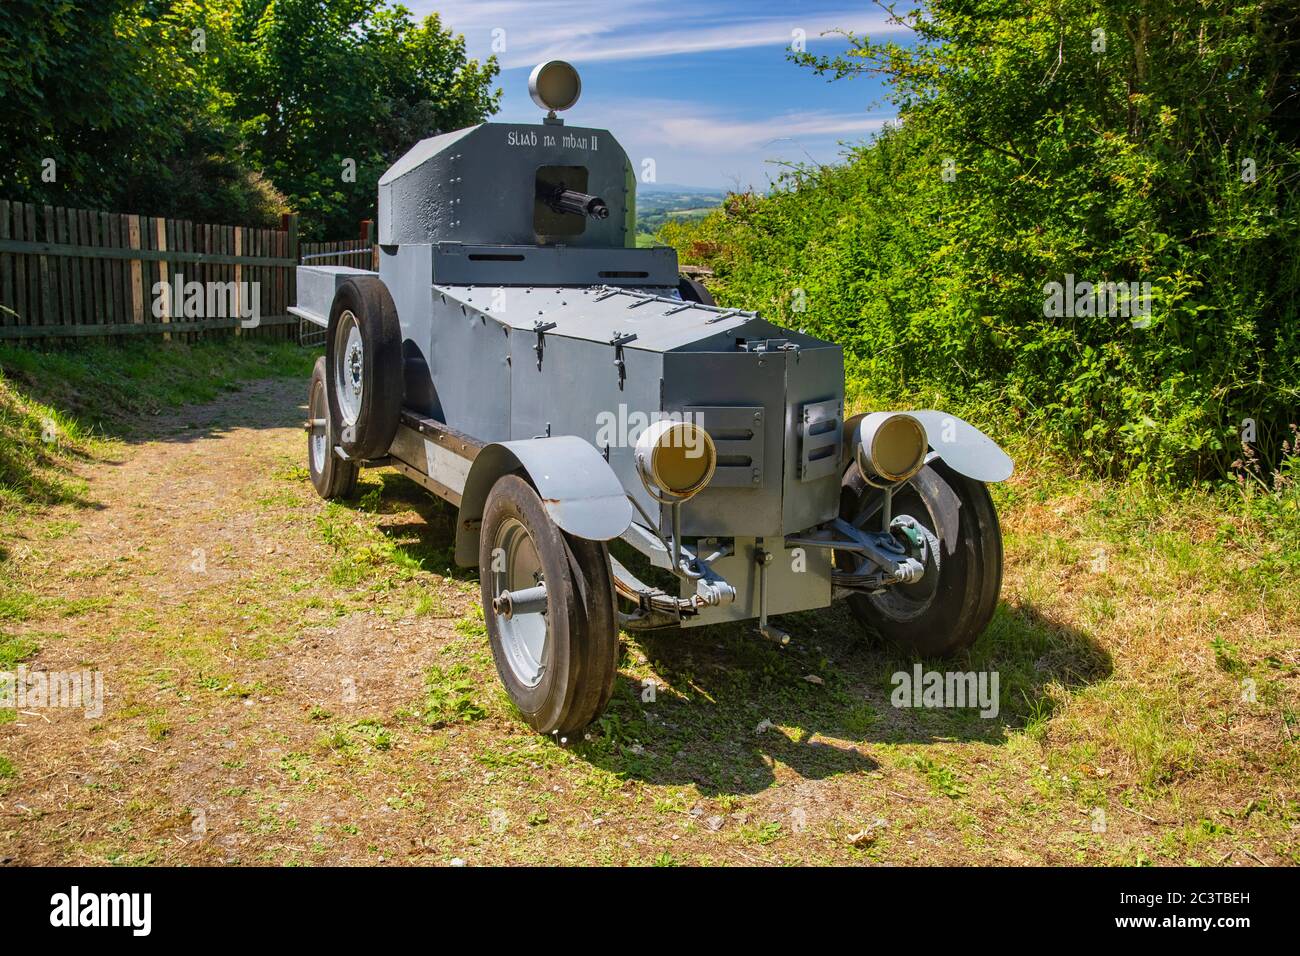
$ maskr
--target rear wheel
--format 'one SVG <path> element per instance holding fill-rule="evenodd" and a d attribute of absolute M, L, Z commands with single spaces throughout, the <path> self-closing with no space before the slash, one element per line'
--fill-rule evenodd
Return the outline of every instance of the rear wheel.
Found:
<path fill-rule="evenodd" d="M 320 357 L 315 363 L 309 389 L 308 463 L 311 480 L 320 497 L 327 500 L 350 497 L 355 490 L 359 469 L 354 463 L 340 459 L 334 450 L 337 434 L 331 419 L 327 394 L 328 385 L 325 357 Z"/>
<path fill-rule="evenodd" d="M 893 492 L 891 507 L 893 516 L 911 516 L 925 529 L 921 532 L 928 544 L 924 576 L 918 583 L 893 585 L 876 594 L 852 594 L 847 601 L 856 618 L 867 628 L 899 646 L 931 657 L 957 653 L 973 644 L 991 620 L 1000 590 L 1003 559 L 1001 532 L 992 500 L 984 483 L 962 476 L 937 459 Z M 865 482 L 855 463 L 843 476 L 840 517 L 863 529 L 879 530 L 883 493 Z M 837 566 L 845 566 L 846 555 L 837 555 Z"/>
<path fill-rule="evenodd" d="M 510 697 L 531 727 L 542 733 L 574 734 L 602 713 L 612 693 L 618 658 L 617 618 L 612 574 L 606 544 L 569 536 L 554 524 L 533 487 L 518 475 L 506 475 L 493 486 L 485 505 L 480 534 L 480 578 L 484 615 L 498 674 Z"/>

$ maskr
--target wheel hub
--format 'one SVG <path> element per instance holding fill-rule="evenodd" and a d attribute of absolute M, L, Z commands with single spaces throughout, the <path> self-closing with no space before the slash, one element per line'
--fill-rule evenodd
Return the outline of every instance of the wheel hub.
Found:
<path fill-rule="evenodd" d="M 546 584 L 538 551 L 526 527 L 518 519 L 511 517 L 502 522 L 495 536 L 493 551 L 491 607 L 499 633 L 506 663 L 517 681 L 527 687 L 535 687 L 542 681 L 547 665 L 549 637 Z"/>
<path fill-rule="evenodd" d="M 341 420 L 339 424 L 342 429 L 355 425 L 359 417 L 364 393 L 365 358 L 363 341 L 356 316 L 346 309 L 340 316 L 335 334 L 334 389 Z"/>
<path fill-rule="evenodd" d="M 362 388 L 362 350 L 359 345 L 355 345 L 349 349 L 348 360 L 351 380 L 351 384 L 354 394 L 360 395 Z"/>

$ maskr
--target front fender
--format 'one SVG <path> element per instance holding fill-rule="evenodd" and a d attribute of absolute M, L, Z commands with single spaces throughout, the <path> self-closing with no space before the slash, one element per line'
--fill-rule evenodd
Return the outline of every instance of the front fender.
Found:
<path fill-rule="evenodd" d="M 1013 461 L 992 439 L 975 426 L 950 413 L 936 410 L 910 410 L 900 413 L 910 415 L 920 421 L 926 432 L 929 445 L 935 455 L 943 459 L 950 468 L 963 475 L 985 483 L 1004 481 L 1013 473 Z M 844 426 L 844 459 L 842 463 L 845 468 L 852 464 L 859 439 L 859 426 L 865 414 L 858 414 L 846 420 Z"/>
<path fill-rule="evenodd" d="M 478 564 L 478 529 L 489 492 L 499 477 L 522 469 L 534 486 L 552 520 L 564 531 L 578 538 L 603 541 L 619 537 L 632 522 L 632 506 L 619 479 L 603 456 L 587 441 L 574 435 L 491 443 L 478 453 L 467 477 L 462 496 L 456 534 L 455 559 L 462 566 L 472 567 Z"/>
<path fill-rule="evenodd" d="M 966 476 L 985 483 L 999 482 L 1011 477 L 1014 468 L 1012 460 L 992 439 L 975 426 L 952 414 L 936 410 L 907 411 L 921 422 L 926 431 L 930 446 L 949 467 Z"/>

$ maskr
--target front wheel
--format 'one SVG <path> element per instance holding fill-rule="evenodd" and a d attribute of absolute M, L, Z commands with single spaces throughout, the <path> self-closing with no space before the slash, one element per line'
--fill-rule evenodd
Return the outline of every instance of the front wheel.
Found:
<path fill-rule="evenodd" d="M 554 524 L 533 487 L 518 474 L 499 478 L 488 496 L 480 529 L 480 581 L 485 620 L 498 674 L 510 698 L 537 732 L 566 735 L 582 730 L 604 710 L 612 693 L 618 658 L 617 620 L 613 578 L 606 544 L 569 536 Z"/>
<path fill-rule="evenodd" d="M 1002 538 L 996 511 L 985 484 L 961 475 L 937 459 L 892 493 L 891 514 L 912 516 L 923 528 L 928 545 L 924 576 L 917 583 L 892 585 L 879 593 L 850 594 L 848 603 L 855 617 L 867 628 L 900 647 L 928 656 L 952 655 L 972 645 L 991 621 L 1000 590 L 1003 562 Z M 841 492 L 841 518 L 867 530 L 879 530 L 883 493 L 864 481 L 856 463 L 844 475 Z M 850 556 L 837 554 L 837 566 L 853 566 Z"/>

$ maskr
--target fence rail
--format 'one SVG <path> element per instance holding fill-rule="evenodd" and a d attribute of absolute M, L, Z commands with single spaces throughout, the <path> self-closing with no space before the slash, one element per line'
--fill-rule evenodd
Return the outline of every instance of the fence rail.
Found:
<path fill-rule="evenodd" d="M 39 205 L 0 200 L 0 339 L 41 343 L 70 338 L 158 335 L 165 339 L 193 341 L 215 333 L 279 340 L 297 337 L 297 319 L 287 313 L 295 293 L 295 267 L 300 255 L 296 216 L 286 216 L 280 229 L 203 224 L 182 220 Z M 219 282 L 230 296 L 213 295 L 211 289 Z M 240 317 L 254 314 L 259 318 L 255 327 Z M 189 283 L 199 283 L 197 299 Z"/>
<path fill-rule="evenodd" d="M 302 242 L 300 260 L 306 264 L 343 265 L 374 271 L 378 271 L 378 246 L 374 244 L 373 238 L 328 242 Z M 363 222 L 362 227 L 364 231 L 369 226 L 369 222 Z"/>

